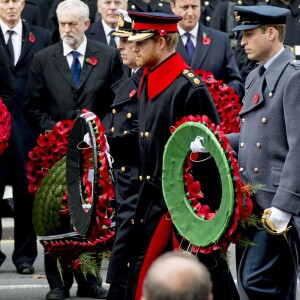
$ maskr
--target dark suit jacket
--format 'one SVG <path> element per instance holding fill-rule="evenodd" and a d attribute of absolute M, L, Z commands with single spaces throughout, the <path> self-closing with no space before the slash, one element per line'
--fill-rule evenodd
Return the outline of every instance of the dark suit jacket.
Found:
<path fill-rule="evenodd" d="M 122 76 L 122 67 L 116 50 L 103 44 L 88 39 L 85 59 L 92 57 L 97 58 L 98 62 L 94 67 L 85 61 L 81 70 L 80 81 L 78 90 L 75 89 L 70 69 L 66 58 L 63 54 L 63 47 L 62 42 L 56 44 L 42 51 L 35 56 L 31 68 L 29 77 L 27 98 L 24 107 L 24 112 L 31 123 L 41 132 L 52 129 L 56 122 L 65 119 L 74 119 L 81 113 L 82 109 L 86 108 L 92 111 L 101 118 L 109 111 L 109 108 L 113 101 L 114 95 L 110 86 Z"/>
<path fill-rule="evenodd" d="M 238 95 L 242 98 L 244 91 L 244 85 L 233 54 L 228 36 L 224 33 L 207 27 L 200 23 L 198 33 L 196 47 L 192 61 L 190 60 L 184 45 L 180 38 L 176 50 L 182 57 L 188 65 L 190 65 L 193 70 L 203 70 L 213 73 L 215 78 L 219 80 L 222 79 L 229 87 L 233 88 Z M 202 42 L 203 32 L 210 38 L 210 44 L 205 46 Z"/>
<path fill-rule="evenodd" d="M 107 45 L 107 41 L 104 29 L 101 20 L 99 20 L 94 23 L 90 25 L 90 26 L 86 32 L 86 36 L 91 39 L 105 44 Z"/>
<path fill-rule="evenodd" d="M 12 127 L 10 145 L 1 158 L 0 165 L 0 181 L 2 180 L 27 181 L 25 166 L 28 156 L 28 152 L 32 149 L 35 144 L 37 133 L 29 124 L 22 114 L 22 109 L 24 101 L 26 88 L 30 66 L 35 53 L 43 49 L 51 44 L 50 37 L 48 31 L 37 26 L 32 25 L 27 22 L 23 21 L 23 40 L 20 58 L 15 66 L 10 66 L 16 92 L 16 104 L 12 114 Z M 0 29 L 0 45 L 3 45 L 6 50 L 7 49 L 2 31 Z M 29 37 L 29 33 L 35 37 L 35 42 L 30 42 Z"/>
<path fill-rule="evenodd" d="M 15 97 L 16 95 L 10 70 L 8 62 L 8 58 L 4 49 L 1 45 L 0 48 L 0 97 L 2 101 L 6 106 L 9 111 L 12 111 L 13 108 L 15 103 Z"/>

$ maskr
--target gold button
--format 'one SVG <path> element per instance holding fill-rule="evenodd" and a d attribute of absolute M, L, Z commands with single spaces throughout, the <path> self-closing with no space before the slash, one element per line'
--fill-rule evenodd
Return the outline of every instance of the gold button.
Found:
<path fill-rule="evenodd" d="M 126 168 L 125 170 L 125 167 L 121 167 L 121 171 L 124 172 L 125 172 Z"/>
<path fill-rule="evenodd" d="M 135 225 L 134 224 L 134 219 L 131 219 L 131 224 Z"/>
<path fill-rule="evenodd" d="M 242 120 L 242 123 L 245 123 L 246 119 L 245 121 L 245 118 L 240 119 Z"/>
<path fill-rule="evenodd" d="M 134 9 L 137 7 L 135 5 L 131 5 L 131 8 Z"/>
<path fill-rule="evenodd" d="M 207 6 L 209 5 L 209 1 L 205 1 L 204 5 L 205 3 L 205 6 Z"/>
<path fill-rule="evenodd" d="M 245 144 L 242 142 L 241 144 L 240 142 L 240 147 L 243 148 Z"/>
<path fill-rule="evenodd" d="M 111 132 L 115 132 L 113 131 L 115 130 L 113 126 L 111 129 Z"/>
<path fill-rule="evenodd" d="M 257 148 L 261 148 L 261 144 L 259 143 L 257 143 L 256 146 Z"/>
<path fill-rule="evenodd" d="M 159 6 L 162 7 L 164 5 L 161 3 L 159 3 Z"/>
<path fill-rule="evenodd" d="M 130 267 L 130 263 L 128 261 L 127 266 L 129 269 Z"/>
<path fill-rule="evenodd" d="M 124 134 L 127 134 L 127 131 L 125 129 Z"/>
<path fill-rule="evenodd" d="M 240 5 L 242 5 L 242 1 L 239 0 L 238 3 Z"/>
<path fill-rule="evenodd" d="M 265 123 L 263 124 L 267 123 L 267 120 L 264 116 L 262 119 L 262 123 Z"/>
<path fill-rule="evenodd" d="M 127 115 L 127 118 L 131 118 L 132 116 L 131 112 L 130 114 L 129 112 Z"/>
<path fill-rule="evenodd" d="M 243 166 L 242 168 L 241 166 L 239 169 L 239 172 L 243 172 L 244 170 Z"/>
<path fill-rule="evenodd" d="M 142 132 L 141 131 L 140 135 L 143 139 L 144 136 L 144 133 Z"/>
<path fill-rule="evenodd" d="M 142 220 L 141 218 L 141 224 L 145 223 L 144 222 L 143 218 Z"/>
<path fill-rule="evenodd" d="M 256 168 L 254 168 L 254 172 L 257 173 L 259 172 L 259 170 L 256 166 Z"/>
<path fill-rule="evenodd" d="M 271 97 L 272 99 L 273 94 L 271 91 L 269 94 L 270 99 Z"/>
<path fill-rule="evenodd" d="M 112 109 L 112 113 L 115 114 L 116 114 L 116 109 Z"/>
<path fill-rule="evenodd" d="M 150 134 L 148 133 L 150 132 L 145 132 L 145 134 L 144 134 L 146 138 L 148 138 Z"/>
<path fill-rule="evenodd" d="M 210 21 L 211 19 L 210 15 L 209 17 L 208 15 L 206 18 L 206 21 Z"/>
<path fill-rule="evenodd" d="M 143 176 L 140 175 L 139 178 L 140 182 L 141 181 L 143 180 Z"/>
<path fill-rule="evenodd" d="M 148 174 L 146 177 L 147 180 L 150 180 L 151 178 L 150 174 L 149 176 Z"/>

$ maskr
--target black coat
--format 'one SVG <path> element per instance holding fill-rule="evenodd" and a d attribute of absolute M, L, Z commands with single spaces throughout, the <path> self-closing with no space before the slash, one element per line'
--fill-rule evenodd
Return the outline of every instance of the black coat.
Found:
<path fill-rule="evenodd" d="M 91 39 L 105 44 L 107 45 L 107 41 L 105 33 L 102 22 L 103 21 L 99 20 L 94 23 L 90 25 L 90 26 L 86 32 L 86 36 Z"/>
<path fill-rule="evenodd" d="M 120 283 L 125 284 L 128 277 L 128 268 L 127 264 L 132 250 L 129 241 L 134 233 L 131 221 L 134 215 L 137 202 L 139 189 L 138 174 L 139 157 L 137 133 L 138 131 L 138 104 L 137 93 L 138 87 L 143 70 L 140 69 L 130 77 L 124 78 L 128 75 L 126 75 L 112 87 L 116 94 L 114 102 L 111 107 L 111 111 L 104 122 L 108 129 L 107 136 L 108 142 L 110 146 L 110 152 L 114 160 L 113 167 L 115 194 L 116 206 L 115 204 L 116 218 L 116 226 L 117 230 L 116 239 L 113 247 L 107 275 L 107 281 L 111 283 Z"/>
<path fill-rule="evenodd" d="M 26 0 L 24 8 L 21 14 L 22 19 L 23 19 L 29 23 L 35 25 L 40 26 L 44 25 L 43 24 L 39 8 L 34 2 L 30 0 Z"/>
<path fill-rule="evenodd" d="M 27 181 L 27 178 L 25 170 L 25 165 L 28 158 L 28 152 L 32 149 L 35 144 L 37 133 L 29 124 L 22 112 L 22 108 L 24 103 L 27 83 L 28 81 L 29 71 L 34 54 L 50 45 L 51 43 L 50 36 L 46 29 L 35 26 L 23 21 L 23 40 L 20 58 L 14 67 L 10 66 L 16 92 L 16 104 L 12 113 L 12 126 L 10 144 L 1 158 L 0 166 L 0 180 L 19 181 Z M 5 45 L 5 40 L 2 32 L 0 29 L 0 45 Z M 33 43 L 29 41 L 29 33 L 35 35 L 35 40 Z"/>
<path fill-rule="evenodd" d="M 8 58 L 4 49 L 3 46 L 0 46 L 0 97 L 2 101 L 6 106 L 9 111 L 13 111 L 12 110 L 15 104 L 15 99 L 16 93 L 14 87 L 12 78 L 8 62 Z"/>
<path fill-rule="evenodd" d="M 66 58 L 63 54 L 63 47 L 62 42 L 56 44 L 38 53 L 34 58 L 30 71 L 28 86 L 28 91 L 24 108 L 24 112 L 31 123 L 41 132 L 52 129 L 56 122 L 66 119 L 73 120 L 81 113 L 82 109 L 86 108 L 92 111 L 102 119 L 109 109 L 114 97 L 110 86 L 122 76 L 122 67 L 116 50 L 103 44 L 87 40 L 87 46 L 84 60 L 94 56 L 98 61 L 94 67 L 85 61 L 81 70 L 80 81 L 78 90 L 75 89 L 69 65 Z"/>
<path fill-rule="evenodd" d="M 229 87 L 233 88 L 238 95 L 242 97 L 244 93 L 244 85 L 233 54 L 228 36 L 224 33 L 207 27 L 200 23 L 198 31 L 196 47 L 192 61 L 191 62 L 181 38 L 179 41 L 176 50 L 193 70 L 202 70 L 213 73 L 215 78 L 219 80 L 222 79 Z M 204 45 L 202 41 L 203 33 L 205 33 L 207 37 L 210 37 L 210 45 Z"/>

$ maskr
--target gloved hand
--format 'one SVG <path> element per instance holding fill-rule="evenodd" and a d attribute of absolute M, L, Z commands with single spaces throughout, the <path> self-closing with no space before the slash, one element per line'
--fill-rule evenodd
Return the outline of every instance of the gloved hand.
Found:
<path fill-rule="evenodd" d="M 190 148 L 193 153 L 208 153 L 208 151 L 203 147 L 202 143 L 204 140 L 204 138 L 199 136 L 198 135 L 192 143 L 191 141 Z"/>
<path fill-rule="evenodd" d="M 285 212 L 275 207 L 271 207 L 271 213 L 269 217 L 269 219 L 272 223 L 276 231 L 279 233 L 283 232 L 287 227 L 292 215 L 292 214 Z"/>

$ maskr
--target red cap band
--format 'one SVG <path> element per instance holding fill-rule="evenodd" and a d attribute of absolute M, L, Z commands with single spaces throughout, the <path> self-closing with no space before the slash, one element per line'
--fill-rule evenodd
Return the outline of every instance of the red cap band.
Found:
<path fill-rule="evenodd" d="M 155 30 L 160 31 L 160 32 L 164 30 L 166 32 L 176 32 L 178 31 L 177 27 L 177 23 L 168 24 L 150 23 L 137 23 L 135 20 L 133 30 Z"/>

